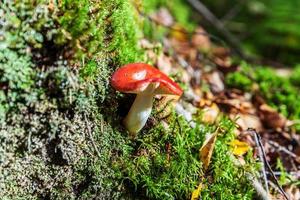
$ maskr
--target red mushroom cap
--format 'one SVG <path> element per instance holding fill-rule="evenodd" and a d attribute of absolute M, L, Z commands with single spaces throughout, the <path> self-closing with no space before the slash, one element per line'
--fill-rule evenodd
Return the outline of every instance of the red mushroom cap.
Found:
<path fill-rule="evenodd" d="M 165 74 L 150 65 L 142 63 L 134 63 L 128 64 L 123 66 L 113 73 L 111 80 L 111 85 L 117 90 L 126 93 L 139 93 L 144 91 L 150 83 L 159 83 L 159 87 L 155 90 L 155 94 L 161 94 L 174 95 L 181 96 L 183 92 L 181 88 Z"/>

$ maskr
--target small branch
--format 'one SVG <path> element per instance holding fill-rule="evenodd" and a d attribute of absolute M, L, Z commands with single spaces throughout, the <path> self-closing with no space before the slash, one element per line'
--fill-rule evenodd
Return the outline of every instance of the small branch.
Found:
<path fill-rule="evenodd" d="M 188 3 L 197 11 L 203 16 L 205 20 L 206 20 L 220 32 L 231 46 L 233 47 L 234 52 L 244 59 L 248 60 L 247 57 L 242 50 L 240 46 L 239 42 L 234 35 L 233 35 L 227 30 L 222 22 L 214 15 L 213 14 L 201 1 L 197 0 L 187 0 Z"/>
<path fill-rule="evenodd" d="M 259 142 L 259 138 L 257 134 L 254 134 L 254 136 L 255 142 L 257 147 L 259 147 L 258 150 L 260 161 L 261 161 L 263 166 L 262 165 L 262 169 L 263 179 L 265 184 L 265 188 L 267 192 L 268 193 L 269 193 L 268 182 L 268 181 L 265 169 L 265 164 L 263 156 L 264 156 L 263 152 L 262 151 L 262 147 L 261 147 Z"/>
<path fill-rule="evenodd" d="M 234 18 L 242 9 L 242 6 L 249 0 L 241 0 L 236 4 L 223 16 L 221 20 L 224 24 L 228 21 Z"/>
<path fill-rule="evenodd" d="M 257 140 L 259 148 L 260 148 L 263 155 L 263 159 L 266 166 L 267 166 L 269 173 L 270 171 L 271 176 L 274 180 L 276 185 L 286 200 L 290 200 L 289 199 L 287 195 L 283 189 L 280 185 L 277 178 L 276 177 L 269 163 L 266 158 L 266 154 L 262 144 L 260 135 L 257 133 L 255 129 L 248 128 L 248 132 L 252 133 Z"/>
<path fill-rule="evenodd" d="M 276 148 L 277 151 L 280 151 L 285 153 L 293 158 L 297 160 L 298 158 L 298 156 L 286 148 L 280 145 L 276 142 L 272 141 L 268 141 L 269 144 Z"/>
<path fill-rule="evenodd" d="M 261 199 L 266 200 L 270 200 L 269 195 L 269 194 L 263 187 L 259 181 L 254 177 L 253 176 L 252 174 L 248 173 L 246 173 L 246 177 L 252 184 L 252 185 L 255 189 L 257 193 L 261 198 Z"/>

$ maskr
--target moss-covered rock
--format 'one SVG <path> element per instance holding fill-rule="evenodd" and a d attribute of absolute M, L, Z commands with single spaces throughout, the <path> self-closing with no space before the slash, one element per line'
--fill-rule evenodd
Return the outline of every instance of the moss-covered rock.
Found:
<path fill-rule="evenodd" d="M 134 9 L 128 1 L 104 1 L 100 2 L 84 1 L 19 1 L 13 2 L 7 1 L 1 4 L 1 19 L 2 23 L 0 61 L 1 112 L 0 181 L 0 195 L 5 199 L 48 199 L 105 198 L 118 196 L 117 183 L 114 178 L 114 173 L 110 167 L 111 159 L 114 153 L 119 151 L 125 139 L 120 134 L 118 124 L 111 125 L 112 119 L 117 120 L 118 116 L 100 112 L 106 107 L 111 106 L 115 108 L 114 101 L 105 101 L 110 98 L 109 80 L 110 74 L 114 69 L 123 63 L 135 61 L 142 54 L 137 47 L 137 34 L 139 29 L 136 27 Z"/>

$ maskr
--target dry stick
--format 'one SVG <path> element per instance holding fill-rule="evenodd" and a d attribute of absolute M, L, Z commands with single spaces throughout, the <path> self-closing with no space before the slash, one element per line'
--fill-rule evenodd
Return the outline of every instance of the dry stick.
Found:
<path fill-rule="evenodd" d="M 249 128 L 248 131 L 254 134 L 255 138 L 257 138 L 259 147 L 261 149 L 263 156 L 264 162 L 266 165 L 272 177 L 275 181 L 275 183 L 282 194 L 285 198 L 286 200 L 290 200 L 289 199 L 287 195 L 283 189 L 280 185 L 277 178 L 276 177 L 269 163 L 266 158 L 266 154 L 265 152 L 262 144 L 260 135 L 259 135 L 255 129 L 253 129 Z"/>
<path fill-rule="evenodd" d="M 280 145 L 276 142 L 272 141 L 268 141 L 269 144 L 276 148 L 277 148 L 278 151 L 281 151 L 285 153 L 293 158 L 297 159 L 298 157 L 298 156 L 286 148 Z"/>
<path fill-rule="evenodd" d="M 98 150 L 93 138 L 92 133 L 90 126 L 90 125 L 87 119 L 86 114 L 84 114 L 85 121 L 87 126 L 87 130 L 92 144 L 95 151 L 98 157 L 101 157 L 101 155 L 99 151 L 100 150 Z"/>
<path fill-rule="evenodd" d="M 241 0 L 224 15 L 221 20 L 225 25 L 226 23 L 226 22 L 234 18 L 242 9 L 242 6 L 249 0 Z"/>
<path fill-rule="evenodd" d="M 268 182 L 268 181 L 265 169 L 265 164 L 263 156 L 263 153 L 261 148 L 258 148 L 259 157 L 262 164 L 262 169 L 263 179 L 265 184 L 265 188 L 267 192 L 268 193 L 269 193 Z M 257 147 L 260 147 L 259 143 L 259 139 L 257 135 L 255 133 L 254 136 L 255 142 Z"/>
<path fill-rule="evenodd" d="M 260 182 L 250 173 L 247 173 L 245 174 L 247 179 L 251 182 L 253 187 L 254 187 L 257 193 L 261 198 L 263 200 L 270 200 L 269 195 L 269 193 L 265 190 Z"/>
<path fill-rule="evenodd" d="M 244 59 L 247 60 L 249 59 L 247 57 L 244 53 L 241 48 L 238 40 L 227 30 L 222 22 L 214 15 L 213 14 L 201 1 L 197 0 L 187 0 L 188 3 L 197 11 L 213 26 L 223 35 L 230 45 L 231 46 L 233 47 L 234 52 Z"/>

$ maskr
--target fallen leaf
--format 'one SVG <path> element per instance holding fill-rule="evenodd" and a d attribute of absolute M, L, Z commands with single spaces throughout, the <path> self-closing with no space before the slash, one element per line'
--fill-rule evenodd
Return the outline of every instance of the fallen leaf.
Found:
<path fill-rule="evenodd" d="M 239 126 L 240 130 L 244 131 L 248 129 L 248 128 L 252 128 L 258 130 L 258 131 L 262 130 L 262 124 L 260 120 L 256 115 L 250 114 L 244 113 L 246 114 L 241 113 L 237 115 L 233 114 L 230 114 L 230 119 L 235 120 L 236 120 L 236 124 Z"/>
<path fill-rule="evenodd" d="M 163 72 L 168 75 L 170 74 L 172 69 L 172 65 L 171 58 L 162 53 L 162 54 L 159 55 L 157 61 L 157 63 L 156 64 L 159 69 Z"/>
<path fill-rule="evenodd" d="M 188 35 L 186 29 L 182 26 L 178 24 L 174 24 L 176 25 L 173 25 L 170 33 L 171 37 L 176 39 L 177 40 L 181 42 L 187 42 L 188 40 Z"/>
<path fill-rule="evenodd" d="M 201 192 L 202 188 L 202 183 L 200 183 L 196 189 L 192 192 L 191 200 L 198 200 L 200 197 Z"/>
<path fill-rule="evenodd" d="M 172 26 L 172 25 L 174 22 L 173 18 L 169 11 L 167 10 L 169 9 L 164 8 L 160 8 L 157 12 L 149 16 L 153 19 L 153 20 L 162 25 L 167 26 Z"/>
<path fill-rule="evenodd" d="M 230 50 L 226 48 L 222 47 L 216 47 L 212 49 L 212 52 L 213 56 L 221 58 L 226 58 L 230 56 Z"/>
<path fill-rule="evenodd" d="M 211 47 L 210 39 L 209 38 L 206 32 L 202 27 L 198 27 L 195 32 L 193 36 L 192 37 L 192 41 L 191 41 L 193 46 L 197 48 L 205 50 L 209 50 Z"/>
<path fill-rule="evenodd" d="M 211 124 L 215 122 L 220 112 L 219 108 L 218 107 L 215 103 L 211 103 L 210 106 L 207 106 L 203 107 L 203 111 L 202 120 L 203 122 Z"/>
<path fill-rule="evenodd" d="M 201 148 L 200 149 L 200 159 L 202 162 L 205 170 L 207 169 L 211 161 L 211 159 L 215 144 L 218 132 L 218 129 L 214 134 L 210 135 L 205 141 Z"/>
<path fill-rule="evenodd" d="M 230 145 L 232 149 L 232 153 L 235 155 L 240 156 L 244 154 L 250 150 L 248 149 L 252 148 L 245 142 L 240 141 L 236 139 L 235 139 L 228 144 Z"/>
<path fill-rule="evenodd" d="M 225 87 L 224 85 L 223 78 L 222 78 L 220 73 L 216 71 L 215 71 L 211 73 L 206 75 L 206 78 L 209 83 L 211 87 L 211 90 L 216 93 L 219 93 L 223 91 Z"/>
<path fill-rule="evenodd" d="M 280 128 L 284 127 L 287 121 L 287 119 L 281 114 L 277 112 L 277 111 L 266 104 L 263 104 L 259 106 L 259 116 L 264 125 L 269 128 L 275 128 L 273 129 Z"/>

